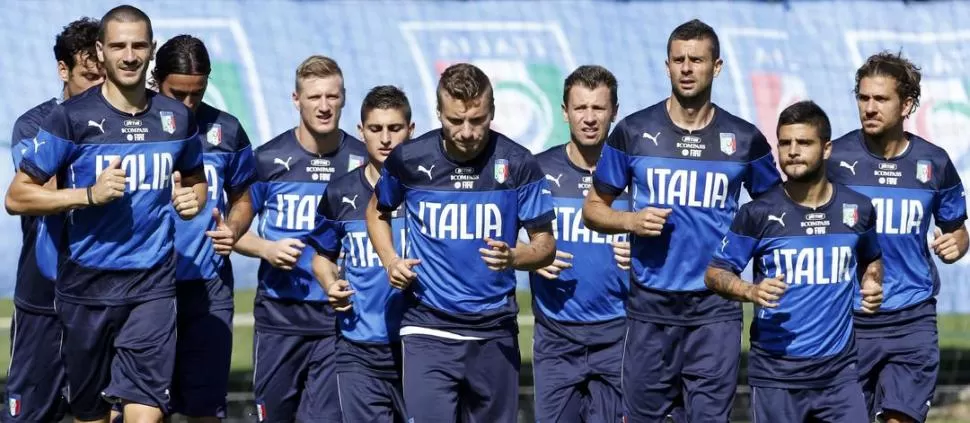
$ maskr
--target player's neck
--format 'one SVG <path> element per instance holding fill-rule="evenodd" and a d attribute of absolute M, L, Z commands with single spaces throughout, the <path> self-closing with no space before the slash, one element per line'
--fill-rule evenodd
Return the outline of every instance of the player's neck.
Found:
<path fill-rule="evenodd" d="M 666 102 L 666 106 L 668 114 L 673 123 L 680 128 L 689 131 L 694 131 L 702 129 L 713 121 L 715 110 L 710 100 L 710 92 L 706 94 L 702 94 L 692 99 L 682 98 L 676 95 L 671 95 Z"/>
<path fill-rule="evenodd" d="M 70 92 L 66 83 L 64 85 L 63 83 L 62 94 L 59 100 L 64 101 L 70 98 Z"/>
<path fill-rule="evenodd" d="M 864 134 L 864 138 L 867 149 L 873 154 L 887 159 L 891 159 L 899 156 L 908 148 L 909 142 L 901 126 L 893 130 L 888 131 L 884 134 L 880 136 L 872 137 Z"/>
<path fill-rule="evenodd" d="M 588 147 L 582 146 L 575 142 L 571 142 L 567 144 L 566 149 L 567 158 L 576 166 L 589 171 L 594 170 L 601 153 L 603 144 L 600 143 L 592 147 Z"/>
<path fill-rule="evenodd" d="M 478 151 L 466 153 L 456 148 L 452 143 L 447 141 L 442 138 L 442 144 L 447 157 L 454 162 L 459 163 L 466 163 L 471 161 L 478 157 L 484 150 L 485 146 L 483 145 Z"/>
<path fill-rule="evenodd" d="M 820 172 L 817 178 L 807 181 L 795 181 L 790 179 L 784 183 L 784 188 L 788 196 L 796 203 L 803 206 L 815 209 L 829 202 L 833 193 L 832 185 L 827 179 L 824 172 Z"/>
<path fill-rule="evenodd" d="M 108 81 L 102 85 L 101 90 L 102 94 L 109 104 L 116 109 L 124 113 L 135 115 L 145 110 L 148 105 L 148 100 L 146 90 L 143 84 L 138 84 L 131 88 L 122 88 Z"/>
<path fill-rule="evenodd" d="M 377 163 L 374 161 L 370 161 L 366 166 L 364 170 L 365 177 L 367 181 L 373 188 L 377 183 L 380 177 L 380 172 L 382 168 L 382 163 Z"/>
<path fill-rule="evenodd" d="M 298 142 L 304 149 L 312 154 L 319 155 L 325 155 L 337 150 L 342 139 L 342 132 L 338 129 L 326 134 L 316 134 L 308 130 L 301 122 L 296 131 L 296 137 Z"/>

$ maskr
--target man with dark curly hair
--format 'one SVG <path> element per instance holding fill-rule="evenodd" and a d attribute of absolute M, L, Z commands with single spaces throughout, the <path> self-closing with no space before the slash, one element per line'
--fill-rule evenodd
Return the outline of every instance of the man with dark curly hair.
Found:
<path fill-rule="evenodd" d="M 59 352 L 61 330 L 54 308 L 54 282 L 56 271 L 56 253 L 43 217 L 22 216 L 23 247 L 19 259 L 15 292 L 15 307 L 11 331 L 11 363 L 6 386 L 6 398 L 7 412 L 2 414 L 3 422 L 34 421 L 57 421 L 63 413 L 61 390 L 66 379 Z M 11 152 L 15 168 L 19 167 L 21 158 L 38 131 L 40 123 L 53 107 L 62 101 L 74 96 L 103 81 L 103 72 L 95 53 L 99 22 L 91 18 L 82 18 L 68 24 L 56 38 L 53 49 L 59 77 L 63 82 L 60 98 L 52 98 L 30 109 L 16 120 L 11 139 Z M 53 178 L 49 185 L 56 184 Z"/>

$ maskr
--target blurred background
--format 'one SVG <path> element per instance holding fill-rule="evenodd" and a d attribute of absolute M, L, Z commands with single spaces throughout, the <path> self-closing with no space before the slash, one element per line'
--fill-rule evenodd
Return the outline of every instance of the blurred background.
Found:
<path fill-rule="evenodd" d="M 923 68 L 923 93 L 919 110 L 907 121 L 908 129 L 946 148 L 966 184 L 970 181 L 970 2 L 955 1 L 331 1 L 168 1 L 131 1 L 151 16 L 158 44 L 183 32 L 205 40 L 214 66 L 205 101 L 238 117 L 256 146 L 297 124 L 298 115 L 291 101 L 296 66 L 310 54 L 324 54 L 337 60 L 344 72 L 348 99 L 340 127 L 356 135 L 360 103 L 368 88 L 384 84 L 399 85 L 410 97 L 418 133 L 438 127 L 434 114 L 434 89 L 439 72 L 454 62 L 471 62 L 486 70 L 495 88 L 496 116 L 493 127 L 537 152 L 568 141 L 568 131 L 560 110 L 564 77 L 581 64 L 600 64 L 614 72 L 619 80 L 620 117 L 662 100 L 671 92 L 664 68 L 667 36 L 676 25 L 696 17 L 712 25 L 719 34 L 724 67 L 714 86 L 714 102 L 757 125 L 773 143 L 776 117 L 784 107 L 800 99 L 813 99 L 830 114 L 835 136 L 859 127 L 852 91 L 854 71 L 868 55 L 883 50 L 900 51 Z M 97 0 L 45 1 L 1 0 L 3 12 L 0 41 L 0 150 L 9 157 L 9 136 L 14 120 L 27 109 L 61 93 L 52 50 L 55 35 L 69 22 L 82 16 L 99 17 L 120 2 Z M 970 421 L 970 391 L 962 392 L 970 383 L 970 258 L 939 269 L 943 284 L 939 299 L 942 364 L 932 415 L 934 422 Z M 233 421 L 253 421 L 251 399 L 252 306 L 257 261 L 234 255 L 237 290 L 237 309 L 232 383 Z M 19 220 L 0 212 L 0 306 L 0 350 L 8 350 L 11 300 L 20 241 Z M 528 286 L 520 282 L 522 367 L 522 421 L 531 421 L 531 316 Z M 0 189 L 4 194 L 14 171 L 10 160 L 0 160 Z M 740 387 L 735 416 L 740 422 L 748 418 L 746 387 Z M 2 352 L 0 362 L 5 368 L 9 353 Z"/>

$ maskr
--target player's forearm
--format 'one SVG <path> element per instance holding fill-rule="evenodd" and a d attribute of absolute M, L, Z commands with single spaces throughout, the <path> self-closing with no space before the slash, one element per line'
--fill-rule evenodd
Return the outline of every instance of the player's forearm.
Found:
<path fill-rule="evenodd" d="M 386 264 L 391 262 L 397 255 L 393 242 L 393 232 L 390 220 L 391 216 L 389 213 L 382 213 L 377 208 L 376 197 L 371 197 L 366 213 L 367 231 L 372 245 L 382 263 Z"/>
<path fill-rule="evenodd" d="M 329 291 L 329 287 L 336 283 L 337 277 L 337 265 L 328 257 L 315 253 L 312 262 L 312 269 L 317 280 L 325 292 Z"/>
<path fill-rule="evenodd" d="M 518 270 L 527 271 L 534 271 L 550 265 L 554 262 L 556 248 L 555 239 L 550 230 L 530 234 L 530 242 L 526 244 L 518 241 L 514 249 L 512 267 Z"/>
<path fill-rule="evenodd" d="M 229 214 L 226 223 L 234 233 L 234 239 L 239 240 L 247 233 L 252 223 L 254 216 L 251 197 L 248 189 L 244 189 L 229 195 Z"/>
<path fill-rule="evenodd" d="M 753 285 L 745 281 L 733 272 L 727 270 L 714 267 L 708 267 L 705 276 L 705 283 L 707 288 L 725 298 L 736 301 L 743 302 L 750 302 L 750 291 Z"/>
<path fill-rule="evenodd" d="M 588 198 L 584 204 L 582 215 L 585 226 L 588 228 L 604 234 L 611 234 L 628 233 L 630 231 L 626 224 L 628 212 L 617 211 L 610 206 L 598 199 Z"/>
<path fill-rule="evenodd" d="M 40 185 L 22 182 L 15 180 L 10 186 L 5 199 L 5 206 L 9 214 L 16 215 L 45 216 L 60 213 L 70 210 L 89 206 L 88 194 L 85 188 L 72 188 L 52 190 Z"/>
<path fill-rule="evenodd" d="M 233 247 L 233 251 L 234 251 L 248 257 L 259 258 L 264 258 L 262 253 L 272 243 L 249 231 L 240 237 Z"/>

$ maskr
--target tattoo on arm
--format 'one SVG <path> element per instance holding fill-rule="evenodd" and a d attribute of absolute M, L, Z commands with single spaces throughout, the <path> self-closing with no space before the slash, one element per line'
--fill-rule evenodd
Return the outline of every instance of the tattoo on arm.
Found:
<path fill-rule="evenodd" d="M 746 293 L 750 285 L 733 272 L 727 270 L 716 268 L 708 268 L 707 274 L 705 278 L 707 286 L 711 290 L 725 298 L 737 301 L 749 301 L 746 297 Z"/>

